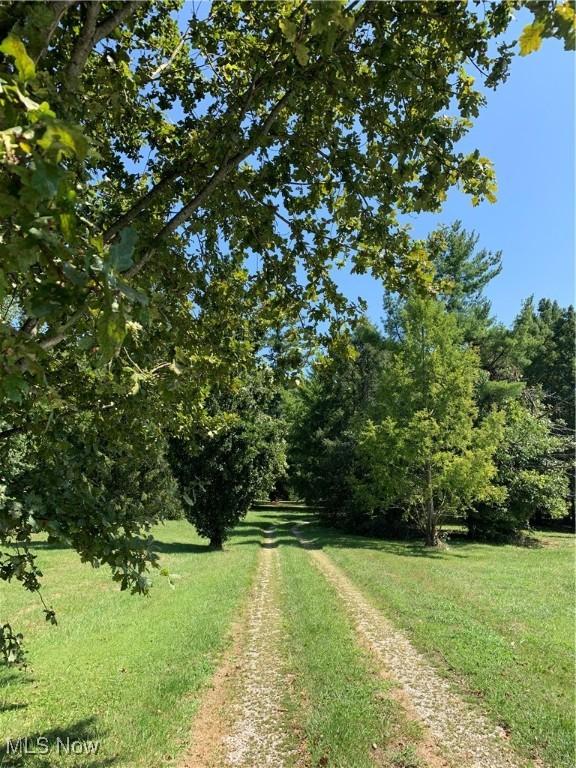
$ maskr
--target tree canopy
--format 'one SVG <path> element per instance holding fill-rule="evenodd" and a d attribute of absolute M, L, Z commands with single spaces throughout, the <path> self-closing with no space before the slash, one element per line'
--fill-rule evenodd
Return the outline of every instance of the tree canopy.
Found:
<path fill-rule="evenodd" d="M 498 444 L 501 425 L 498 414 L 490 414 L 478 425 L 474 389 L 480 374 L 479 360 L 475 352 L 461 344 L 462 336 L 455 317 L 436 299 L 410 298 L 400 313 L 402 338 L 384 368 L 373 416 L 363 428 L 360 443 L 361 461 L 368 471 L 366 480 L 359 483 L 361 492 L 371 494 L 376 506 L 398 506 L 424 535 L 428 545 L 435 545 L 438 540 L 438 525 L 449 514 L 461 516 L 470 504 L 491 496 L 494 492 L 491 481 L 496 472 L 492 460 Z"/>
<path fill-rule="evenodd" d="M 208 538 L 213 549 L 221 549 L 230 532 L 246 514 L 255 497 L 267 498 L 276 480 L 285 470 L 285 442 L 282 436 L 282 421 L 279 417 L 278 404 L 279 394 L 274 384 L 271 369 L 261 365 L 235 390 L 221 390 L 212 392 L 205 405 L 210 418 L 204 428 L 171 438 L 170 462 L 181 489 L 185 516 L 196 528 L 199 534 Z"/>
<path fill-rule="evenodd" d="M 514 41 L 491 45 L 504 34 L 518 3 L 492 2 L 483 14 L 464 4 L 412 3 L 213 3 L 204 19 L 194 13 L 182 30 L 174 13 L 181 2 L 4 4 L 1 19 L 4 194 L 1 293 L 19 303 L 21 322 L 4 326 L 5 396 L 12 402 L 31 396 L 46 370 L 46 353 L 64 343 L 83 344 L 107 363 L 138 324 L 165 330 L 184 363 L 193 364 L 188 344 L 181 346 L 177 335 L 195 334 L 190 307 L 202 307 L 206 285 L 223 259 L 230 260 L 243 276 L 244 301 L 255 301 L 267 322 L 305 313 L 312 322 L 346 309 L 330 275 L 330 266 L 346 256 L 357 271 L 371 270 L 394 287 L 426 278 L 426 256 L 398 223 L 397 214 L 438 209 L 450 187 L 459 184 L 477 202 L 496 193 L 492 165 L 477 151 L 465 155 L 457 147 L 485 100 L 468 69 L 480 70 L 484 85 L 494 88 L 506 78 Z M 542 35 L 563 34 L 570 45 L 570 4 L 527 3 L 536 15 L 530 38 L 533 46 Z M 299 264 L 307 275 L 302 285 L 296 277 Z"/>

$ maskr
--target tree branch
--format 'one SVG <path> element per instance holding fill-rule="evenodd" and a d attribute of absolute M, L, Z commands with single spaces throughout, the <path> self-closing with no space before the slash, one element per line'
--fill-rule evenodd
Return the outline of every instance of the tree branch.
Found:
<path fill-rule="evenodd" d="M 86 2 L 86 20 L 79 38 L 74 48 L 70 62 L 65 71 L 64 86 L 69 90 L 74 85 L 81 73 L 91 52 L 96 44 L 108 36 L 129 16 L 143 4 L 145 0 L 131 0 L 130 2 L 126 2 L 117 10 L 106 18 L 101 24 L 97 25 L 98 14 L 101 6 L 101 2 Z"/>
<path fill-rule="evenodd" d="M 22 326 L 20 330 L 21 332 L 31 336 L 36 334 L 39 323 L 39 319 L 34 317 L 28 317 Z"/>
<path fill-rule="evenodd" d="M 78 78 L 93 47 L 93 39 L 95 32 L 97 23 L 97 19 L 100 8 L 100 2 L 91 2 L 86 5 L 86 18 L 79 37 L 75 44 L 69 64 L 65 71 L 63 83 L 64 87 L 69 90 Z"/>
<path fill-rule="evenodd" d="M 137 201 L 109 227 L 103 233 L 104 242 L 111 242 L 120 231 L 127 226 L 156 199 L 178 178 L 182 175 L 189 163 L 186 159 L 182 159 L 172 164 L 162 179 Z M 265 78 L 255 75 L 241 98 L 242 103 L 238 117 L 238 123 L 241 123 L 251 105 L 256 94 L 265 82 Z M 230 106 L 223 118 L 228 119 L 232 113 L 232 106 Z"/>
<path fill-rule="evenodd" d="M 231 157 L 226 156 L 223 162 L 194 197 L 161 228 L 140 260 L 124 273 L 124 278 L 129 279 L 137 275 L 152 258 L 156 246 L 168 235 L 172 233 L 188 219 L 226 178 L 228 174 L 253 152 L 268 134 L 276 118 L 292 97 L 296 87 L 292 85 L 276 103 L 244 149 Z M 103 234 L 104 242 L 110 242 L 118 232 L 132 221 L 176 179 L 182 175 L 182 160 L 169 166 L 168 173 L 124 214 L 117 219 Z M 127 3 L 91 33 L 90 42 L 101 39 L 141 4 L 144 0 Z M 84 314 L 84 310 L 79 308 L 54 335 L 45 337 L 38 342 L 43 351 L 51 349 L 67 338 L 69 331 Z M 256 74 L 241 98 L 239 125 L 253 101 L 255 95 L 268 78 Z M 75 68 L 83 55 L 85 61 L 91 49 L 87 41 L 92 23 L 87 21 L 81 37 L 82 42 L 75 58 Z M 323 63 L 321 59 L 308 69 L 308 74 L 312 75 Z M 356 17 L 356 25 L 365 14 L 365 6 Z M 348 32 L 335 44 L 336 49 L 348 36 Z M 226 116 L 231 115 L 232 107 L 227 110 Z M 271 76 L 277 81 L 274 71 Z"/>
<path fill-rule="evenodd" d="M 180 40 L 172 53 L 168 59 L 157 67 L 150 75 L 148 81 L 152 81 L 158 79 L 162 73 L 172 66 L 173 62 L 174 62 L 188 37 L 189 31 L 183 34 Z"/>
<path fill-rule="evenodd" d="M 38 342 L 41 349 L 46 351 L 51 349 L 63 341 L 67 337 L 70 330 L 85 313 L 85 307 L 82 307 L 70 316 L 70 318 L 59 328 L 58 332 L 51 336 L 46 336 Z"/>
<path fill-rule="evenodd" d="M 127 226 L 157 198 L 174 181 L 181 176 L 189 163 L 186 159 L 181 158 L 168 168 L 166 175 L 141 198 L 137 201 L 109 227 L 103 233 L 104 242 L 110 242 L 121 230 Z M 252 80 L 240 99 L 239 126 L 252 104 L 254 99 L 268 79 L 272 78 L 273 83 L 277 82 L 276 66 L 278 62 L 278 57 L 273 61 L 274 69 L 265 75 L 255 74 Z M 367 5 L 364 5 L 355 18 L 355 26 L 362 22 L 367 14 Z M 334 45 L 334 51 L 350 36 L 350 32 L 346 32 Z M 314 71 L 322 67 L 323 63 L 321 58 L 315 65 L 309 67 L 308 73 L 313 75 Z M 232 105 L 225 111 L 224 120 L 231 116 L 233 109 Z M 360 0 L 353 0 L 347 10 L 351 11 Z M 292 17 L 307 3 L 304 2 L 293 11 Z M 276 31 L 272 34 L 273 38 L 277 33 Z M 149 255 L 145 262 L 149 261 Z M 207 183 L 211 184 L 212 179 Z M 141 266 L 135 273 L 140 270 Z"/>
<path fill-rule="evenodd" d="M 222 165 L 212 176 L 200 192 L 176 214 L 170 219 L 157 235 L 155 239 L 162 239 L 167 235 L 173 232 L 190 217 L 193 212 L 199 207 L 208 196 L 226 177 L 229 171 L 236 167 L 256 149 L 269 132 L 276 118 L 292 96 L 293 90 L 288 90 L 271 110 L 258 132 L 256 138 L 249 142 L 246 148 L 231 158 L 225 161 Z"/>
<path fill-rule="evenodd" d="M 18 427 L 13 427 L 0 431 L 0 439 L 5 439 L 13 435 L 23 433 L 25 428 L 22 426 L 16 426 Z"/>
<path fill-rule="evenodd" d="M 57 28 L 62 18 L 69 8 L 75 4 L 76 0 L 63 0 L 60 2 L 53 2 L 52 7 L 54 14 L 53 19 L 48 28 L 45 39 L 44 44 L 34 59 L 36 65 L 47 52 L 47 51 L 53 35 Z"/>
<path fill-rule="evenodd" d="M 153 201 L 162 194 L 167 187 L 181 175 L 182 171 L 181 166 L 174 164 L 165 176 L 142 197 L 138 200 L 108 228 L 103 232 L 103 239 L 105 243 L 111 242 L 119 232 L 131 223 L 142 211 L 146 210 Z"/>
<path fill-rule="evenodd" d="M 144 4 L 145 0 L 132 0 L 129 2 L 123 2 L 122 7 L 105 19 L 96 29 L 93 41 L 93 45 L 95 45 L 107 36 L 140 6 Z"/>
<path fill-rule="evenodd" d="M 150 260 L 154 251 L 154 246 L 158 244 L 168 235 L 172 233 L 187 220 L 201 206 L 204 201 L 212 192 L 217 187 L 223 182 L 231 170 L 235 168 L 257 148 L 260 142 L 269 132 L 277 116 L 292 96 L 292 90 L 288 90 L 272 109 L 257 134 L 257 138 L 250 141 L 245 149 L 225 161 L 212 175 L 201 190 L 196 194 L 192 200 L 170 219 L 158 233 L 152 242 L 152 246 L 144 255 L 141 260 L 124 273 L 125 278 L 129 279 L 138 274 L 141 270 Z"/>

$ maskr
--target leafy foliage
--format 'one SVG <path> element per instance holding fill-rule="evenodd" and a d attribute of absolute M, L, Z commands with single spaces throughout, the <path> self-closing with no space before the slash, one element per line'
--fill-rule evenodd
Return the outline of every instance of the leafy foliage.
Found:
<path fill-rule="evenodd" d="M 429 235 L 425 242 L 426 251 L 433 271 L 435 296 L 443 302 L 447 310 L 456 314 L 459 326 L 466 341 L 480 342 L 491 324 L 490 313 L 490 303 L 483 295 L 483 288 L 501 272 L 501 252 L 492 253 L 485 249 L 477 250 L 479 235 L 464 230 L 460 221 L 456 221 L 450 226 L 441 226 Z M 387 291 L 385 295 L 384 306 L 386 314 L 386 329 L 389 335 L 399 338 L 399 313 L 404 301 L 402 297 Z"/>
<path fill-rule="evenodd" d="M 369 531 L 373 522 L 372 510 L 359 503 L 353 492 L 355 458 L 359 427 L 373 406 L 381 370 L 385 357 L 385 345 L 379 332 L 365 320 L 357 324 L 349 341 L 343 338 L 332 346 L 328 353 L 317 360 L 311 376 L 305 379 L 297 390 L 291 392 L 288 398 L 287 419 L 290 424 L 288 457 L 291 479 L 297 493 L 310 504 L 320 506 L 320 514 L 328 522 L 361 531 Z"/>
<path fill-rule="evenodd" d="M 455 317 L 447 312 L 439 301 L 412 297 L 400 314 L 402 338 L 385 368 L 381 383 L 375 418 L 370 420 L 363 430 L 360 446 L 362 462 L 369 470 L 369 477 L 358 487 L 362 494 L 370 493 L 376 503 L 385 506 L 399 506 L 425 536 L 427 545 L 436 545 L 438 524 L 448 515 L 460 515 L 472 503 L 493 496 L 494 489 L 491 483 L 495 470 L 492 460 L 502 427 L 498 414 L 491 414 L 480 425 L 476 425 L 477 412 L 474 397 L 474 386 L 480 371 L 477 355 L 463 345 Z"/>
<path fill-rule="evenodd" d="M 129 588 L 135 592 L 145 592 L 150 584 L 145 569 L 156 561 L 147 532 L 153 523 L 164 517 L 174 517 L 180 512 L 177 491 L 165 454 L 165 441 L 159 428 L 140 416 L 138 409 L 142 403 L 117 404 L 113 401 L 102 403 L 100 411 L 74 408 L 69 400 L 64 408 L 53 412 L 51 429 L 44 433 L 21 435 L 16 440 L 2 442 L 3 489 L 1 531 L 3 544 L 22 549 L 16 554 L 2 554 L 2 577 L 20 579 L 28 589 L 38 589 L 40 575 L 34 565 L 35 556 L 27 551 L 26 544 L 32 534 L 43 530 L 55 541 L 75 547 L 82 559 L 95 565 L 107 562 L 123 589 Z"/>
<path fill-rule="evenodd" d="M 80 337 L 90 336 L 104 364 L 130 333 L 130 321 L 167 326 L 154 310 L 170 288 L 180 304 L 202 293 L 207 275 L 226 250 L 240 269 L 248 252 L 261 260 L 248 289 L 268 319 L 309 310 L 312 323 L 346 309 L 327 267 L 347 253 L 360 273 L 369 269 L 398 285 L 422 278 L 422 255 L 395 221 L 397 213 L 437 209 L 449 187 L 459 183 L 476 201 L 494 194 L 493 168 L 478 152 L 465 155 L 453 149 L 484 101 L 461 65 L 470 59 L 486 72 L 489 87 L 504 80 L 512 48 L 503 44 L 495 56 L 489 54 L 489 40 L 505 30 L 513 9 L 500 2 L 482 19 L 464 7 L 417 6 L 370 3 L 352 11 L 337 4 L 261 6 L 256 4 L 216 2 L 206 19 L 192 14 L 183 33 L 174 14 L 181 4 L 172 0 L 160 10 L 152 3 L 4 6 L 0 25 L 5 29 L 2 104 L 4 120 L 3 169 L 6 183 L 1 208 L 7 223 L 2 246 L 2 291 L 16 294 L 26 315 L 20 327 L 4 329 L 9 379 L 7 397 L 17 399 L 44 371 L 44 353 L 63 343 L 77 344 Z M 448 118 L 443 114 L 456 96 L 459 116 Z M 295 267 L 301 262 L 308 277 L 299 287 Z M 176 101 L 181 108 L 165 114 Z"/>
<path fill-rule="evenodd" d="M 573 306 L 563 309 L 555 302 L 544 299 L 540 301 L 536 310 L 530 298 L 525 304 L 515 323 L 513 335 L 515 342 L 515 352 L 523 368 L 523 373 L 527 383 L 532 386 L 541 386 L 555 418 L 563 421 L 566 426 L 573 431 L 576 406 L 574 384 L 576 373 L 576 363 L 574 354 L 576 331 L 574 310 Z"/>
<path fill-rule="evenodd" d="M 468 5 L 435 3 L 279 3 L 215 2 L 205 17 L 178 0 L 136 2 L 4 3 L 0 9 L 0 351 L 0 440 L 10 442 L 3 455 L 23 449 L 28 462 L 37 448 L 63 495 L 57 506 L 38 470 L 8 465 L 6 502 L 0 511 L 1 542 L 18 542 L 25 549 L 32 529 L 50 533 L 54 524 L 91 563 L 109 562 L 126 585 L 140 591 L 151 555 L 140 539 L 157 517 L 157 504 L 144 504 L 136 486 L 147 465 L 143 452 L 159 434 L 185 434 L 204 429 L 203 400 L 218 386 L 225 390 L 254 366 L 255 353 L 271 330 L 293 328 L 294 343 L 311 343 L 320 323 L 328 335 L 357 311 L 338 291 L 330 270 L 346 259 L 360 274 L 369 270 L 395 290 L 431 282 L 426 252 L 398 222 L 398 214 L 438 210 L 450 187 L 458 185 L 476 202 L 496 196 L 492 163 L 477 151 L 466 154 L 456 148 L 485 101 L 466 68 L 470 62 L 484 73 L 486 87 L 495 88 L 506 78 L 514 42 L 492 42 L 504 34 L 517 4 L 494 2 L 481 15 Z M 570 19 L 552 3 L 528 4 L 546 35 L 568 36 Z M 20 564 L 35 589 L 39 576 L 26 552 Z M 126 493 L 115 487 L 110 461 L 119 462 Z M 162 448 L 148 454 L 156 471 L 162 472 Z M 48 446 L 61 445 L 61 472 Z"/>
<path fill-rule="evenodd" d="M 533 521 L 540 522 L 563 517 L 568 513 L 569 473 L 572 466 L 573 442 L 566 437 L 555 433 L 555 428 L 544 407 L 537 397 L 528 393 L 519 401 L 513 400 L 506 404 L 504 433 L 496 457 L 497 473 L 496 482 L 504 491 L 501 498 L 495 497 L 492 502 L 480 505 L 471 511 L 468 517 L 469 530 L 473 536 L 496 539 L 508 539 L 517 535 Z"/>
<path fill-rule="evenodd" d="M 554 301 L 542 300 L 537 307 L 528 299 L 511 329 L 493 321 L 483 289 L 500 270 L 501 254 L 477 249 L 478 237 L 457 223 L 434 231 L 425 242 L 434 275 L 435 299 L 409 298 L 388 292 L 385 301 L 385 336 L 361 322 L 351 337 L 351 349 L 342 343 L 320 359 L 299 390 L 289 398 L 290 441 L 289 458 L 295 489 L 309 502 L 318 504 L 325 521 L 356 532 L 395 535 L 407 533 L 406 516 L 425 533 L 425 503 L 429 504 L 432 520 L 468 516 L 470 534 L 483 537 L 514 538 L 522 527 L 567 515 L 569 511 L 570 448 L 573 444 L 574 378 L 574 308 L 561 309 Z M 421 301 L 419 321 L 406 324 L 406 311 Z M 430 469 L 432 492 L 423 493 L 424 475 Z M 437 514 L 435 498 L 441 497 L 445 510 Z M 439 478 L 440 489 L 435 492 L 433 466 Z M 465 493 L 468 462 L 471 494 Z M 451 395 L 437 402 L 443 387 Z M 424 407 L 425 393 L 431 405 Z M 489 461 L 492 453 L 497 471 Z M 453 490 L 461 482 L 459 494 Z"/>
<path fill-rule="evenodd" d="M 211 548 L 220 550 L 230 531 L 246 514 L 252 502 L 258 495 L 266 496 L 284 470 L 285 451 L 280 422 L 274 413 L 276 397 L 269 370 L 261 368 L 238 391 L 216 391 L 208 400 L 206 406 L 211 418 L 210 428 L 204 431 L 174 438 L 171 445 L 171 463 L 181 488 L 186 518 L 194 525 L 201 536 L 209 538 Z"/>
<path fill-rule="evenodd" d="M 520 55 L 525 56 L 540 49 L 543 38 L 554 36 L 564 38 L 565 50 L 573 50 L 576 46 L 576 11 L 572 0 L 566 0 L 566 2 L 555 4 L 551 10 L 549 4 L 543 3 L 540 9 L 538 3 L 528 3 L 535 16 L 535 20 L 529 25 L 525 27 L 519 39 Z"/>

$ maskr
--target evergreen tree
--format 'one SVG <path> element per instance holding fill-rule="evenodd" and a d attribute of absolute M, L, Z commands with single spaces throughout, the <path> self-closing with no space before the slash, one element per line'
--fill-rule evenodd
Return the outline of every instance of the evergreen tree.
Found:
<path fill-rule="evenodd" d="M 522 334 L 524 365 L 523 373 L 527 384 L 531 386 L 541 385 L 545 396 L 545 400 L 550 406 L 553 417 L 557 420 L 561 420 L 573 433 L 575 424 L 575 391 L 574 387 L 576 371 L 575 344 L 575 316 L 573 307 L 561 308 L 556 301 L 541 299 L 535 312 L 532 303 L 529 304 L 530 318 L 524 312 L 515 325 L 516 335 Z"/>
<path fill-rule="evenodd" d="M 378 330 L 365 320 L 357 324 L 349 344 L 335 344 L 328 353 L 317 360 L 310 375 L 289 399 L 289 462 L 291 478 L 297 494 L 311 504 L 321 505 L 321 515 L 326 522 L 359 530 L 366 527 L 368 510 L 355 506 L 352 490 L 358 428 L 373 405 L 379 377 L 385 357 L 385 344 Z"/>
<path fill-rule="evenodd" d="M 448 226 L 441 226 L 429 235 L 424 243 L 433 271 L 435 289 L 437 298 L 444 303 L 447 310 L 456 314 L 465 339 L 476 341 L 483 338 L 492 324 L 490 317 L 490 302 L 483 294 L 483 290 L 488 283 L 501 272 L 501 252 L 491 252 L 485 249 L 478 250 L 479 236 L 474 232 L 467 232 L 459 220 Z M 402 297 L 386 292 L 384 303 L 387 333 L 393 337 L 398 337 L 399 329 L 399 313 L 405 301 Z"/>

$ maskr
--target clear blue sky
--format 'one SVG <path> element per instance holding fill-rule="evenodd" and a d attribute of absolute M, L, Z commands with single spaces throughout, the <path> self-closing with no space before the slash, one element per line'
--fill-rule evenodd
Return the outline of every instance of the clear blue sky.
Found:
<path fill-rule="evenodd" d="M 508 325 L 517 313 L 523 300 L 530 295 L 555 299 L 563 306 L 574 302 L 575 200 L 574 114 L 575 108 L 575 53 L 564 51 L 562 43 L 556 40 L 544 40 L 541 50 L 524 58 L 514 57 L 508 81 L 497 90 L 487 92 L 488 103 L 461 146 L 468 151 L 477 148 L 494 162 L 498 181 L 498 202 L 473 207 L 468 198 L 457 190 L 452 190 L 441 214 L 422 214 L 410 218 L 414 236 L 424 237 L 440 223 L 449 223 L 459 218 L 466 229 L 474 229 L 480 236 L 479 247 L 503 251 L 503 270 L 487 289 L 494 315 Z M 363 296 L 368 302 L 368 314 L 375 322 L 381 318 L 382 290 L 380 284 L 368 276 L 342 275 L 337 282 L 349 297 Z M 532 16 L 524 11 L 515 22 L 516 38 Z"/>

